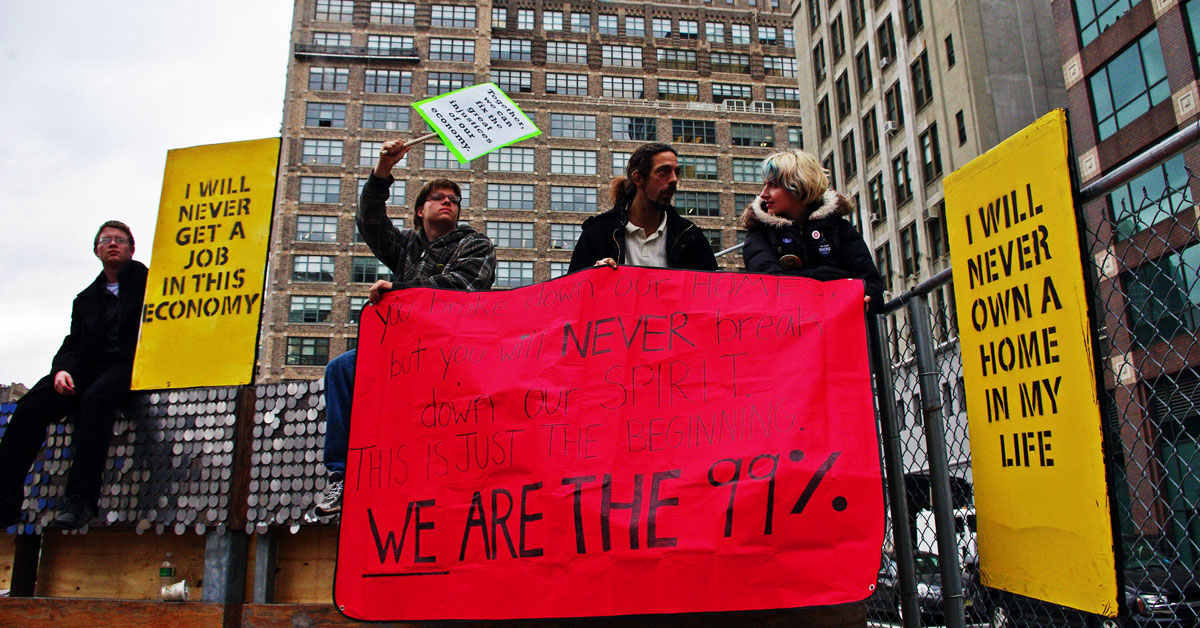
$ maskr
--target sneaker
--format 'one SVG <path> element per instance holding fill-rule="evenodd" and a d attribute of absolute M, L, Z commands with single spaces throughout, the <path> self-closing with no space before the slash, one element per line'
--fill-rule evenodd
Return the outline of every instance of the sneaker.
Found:
<path fill-rule="evenodd" d="M 86 498 L 80 495 L 68 495 L 56 518 L 46 527 L 50 529 L 66 531 L 73 531 L 84 527 L 96 513 L 95 509 Z"/>
<path fill-rule="evenodd" d="M 335 473 L 330 475 L 325 488 L 323 492 L 316 501 L 312 512 L 318 518 L 330 517 L 341 512 L 344 486 L 344 474 L 340 473 Z"/>

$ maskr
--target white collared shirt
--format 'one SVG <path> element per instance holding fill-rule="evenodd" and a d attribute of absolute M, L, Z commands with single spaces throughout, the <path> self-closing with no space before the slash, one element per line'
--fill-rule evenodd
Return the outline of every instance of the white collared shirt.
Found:
<path fill-rule="evenodd" d="M 626 236 L 626 248 L 625 263 L 631 265 L 667 268 L 667 247 L 666 236 L 667 214 L 663 212 L 661 222 L 655 231 L 647 234 L 645 230 L 628 221 L 625 226 Z"/>

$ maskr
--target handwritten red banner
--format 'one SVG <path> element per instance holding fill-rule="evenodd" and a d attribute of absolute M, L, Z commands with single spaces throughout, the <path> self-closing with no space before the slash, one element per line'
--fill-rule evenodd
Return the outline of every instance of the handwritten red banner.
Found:
<path fill-rule="evenodd" d="M 882 487 L 867 356 L 861 282 L 851 280 L 823 283 L 798 278 L 621 267 L 594 269 L 511 291 L 474 293 L 420 289 L 397 291 L 362 315 L 349 459 L 334 592 L 336 606 L 349 617 L 366 620 L 501 619 L 745 610 L 849 603 L 867 598 L 877 577 L 884 523 Z"/>

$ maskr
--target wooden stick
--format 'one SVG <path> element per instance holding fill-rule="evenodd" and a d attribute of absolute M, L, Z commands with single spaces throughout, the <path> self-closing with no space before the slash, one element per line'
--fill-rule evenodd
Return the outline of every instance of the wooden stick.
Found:
<path fill-rule="evenodd" d="M 438 136 L 437 132 L 432 132 L 427 134 L 406 142 L 402 146 L 406 148 L 410 147 L 419 143 L 421 143 Z"/>

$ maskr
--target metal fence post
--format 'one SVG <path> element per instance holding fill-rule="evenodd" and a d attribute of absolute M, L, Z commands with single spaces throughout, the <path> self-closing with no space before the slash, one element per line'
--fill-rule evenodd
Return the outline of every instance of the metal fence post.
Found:
<path fill-rule="evenodd" d="M 876 397 L 881 427 L 886 481 L 892 519 L 893 546 L 900 585 L 903 624 L 905 628 L 920 628 L 920 615 L 917 595 L 913 540 L 910 533 L 902 451 L 898 422 L 895 414 L 893 376 L 888 359 L 887 342 L 880 331 L 879 316 L 868 316 L 868 329 L 873 348 L 870 353 L 872 371 L 875 375 Z"/>
<path fill-rule="evenodd" d="M 953 515 L 953 505 L 948 468 L 947 446 L 942 411 L 942 402 L 938 381 L 938 372 L 933 351 L 933 341 L 927 301 L 924 294 L 914 294 L 907 302 L 910 324 L 915 348 L 930 473 L 931 495 L 935 522 L 946 624 L 947 628 L 962 628 L 965 624 L 965 610 L 960 567 Z"/>

